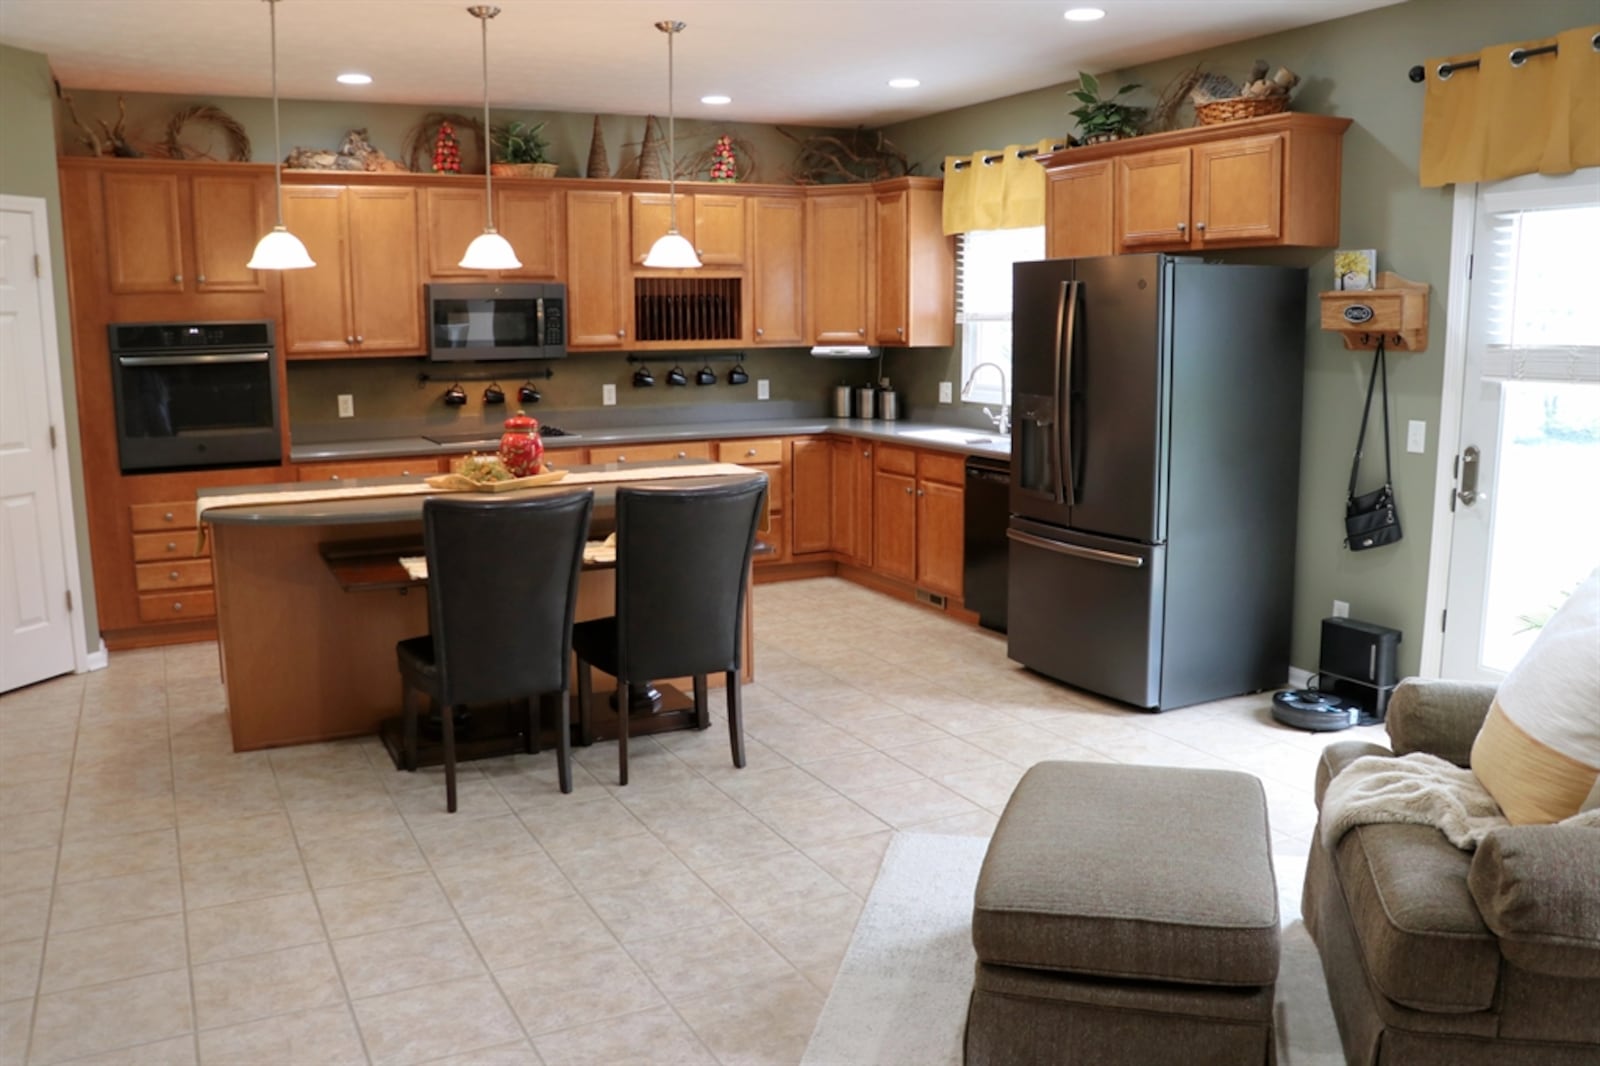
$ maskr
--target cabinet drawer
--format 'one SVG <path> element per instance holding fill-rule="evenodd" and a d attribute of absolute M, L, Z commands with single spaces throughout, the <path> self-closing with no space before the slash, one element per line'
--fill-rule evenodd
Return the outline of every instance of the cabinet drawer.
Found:
<path fill-rule="evenodd" d="M 587 449 L 581 448 L 567 448 L 553 449 L 547 448 L 544 454 L 544 463 L 555 468 L 566 469 L 588 463 Z"/>
<path fill-rule="evenodd" d="M 136 566 L 136 587 L 139 592 L 154 592 L 166 589 L 181 589 L 210 586 L 212 582 L 212 571 L 209 559 L 146 563 Z"/>
<path fill-rule="evenodd" d="M 170 533 L 140 533 L 133 536 L 133 554 L 135 562 L 146 562 L 165 559 L 187 560 L 210 557 L 209 538 L 205 547 L 196 554 L 196 536 L 188 530 Z"/>
<path fill-rule="evenodd" d="M 879 471 L 915 476 L 916 471 L 916 452 L 910 449 L 880 444 L 873 449 L 875 453 L 875 469 Z"/>
<path fill-rule="evenodd" d="M 134 532 L 173 529 L 192 529 L 196 527 L 196 505 L 193 499 L 185 501 L 170 501 L 130 505 L 131 527 Z"/>
<path fill-rule="evenodd" d="M 192 618 L 209 618 L 215 615 L 214 593 L 210 588 L 176 592 L 145 594 L 139 596 L 139 618 L 146 622 L 162 622 Z"/>
<path fill-rule="evenodd" d="M 781 463 L 783 459 L 783 441 L 779 439 L 752 439 L 750 440 L 727 440 L 719 442 L 717 448 L 719 461 L 751 465 L 774 463 Z"/>
<path fill-rule="evenodd" d="M 428 476 L 441 472 L 440 459 L 431 456 L 398 459 L 343 462 L 326 462 L 299 464 L 297 468 L 297 479 L 301 481 L 346 480 L 359 478 L 416 477 Z"/>
<path fill-rule="evenodd" d="M 964 485 L 964 461 L 962 457 L 943 453 L 927 452 L 919 452 L 917 456 L 917 474 L 921 478 L 957 486 Z"/>
<path fill-rule="evenodd" d="M 589 448 L 590 462 L 594 464 L 654 461 L 686 458 L 711 459 L 711 443 L 706 441 L 687 441 L 678 443 L 662 443 Z"/>

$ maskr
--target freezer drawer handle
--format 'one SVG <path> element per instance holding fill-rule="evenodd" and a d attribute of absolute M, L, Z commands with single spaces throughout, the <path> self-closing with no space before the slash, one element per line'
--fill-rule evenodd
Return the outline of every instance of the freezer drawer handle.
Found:
<path fill-rule="evenodd" d="M 1142 568 L 1145 562 L 1142 558 L 1119 553 L 1055 542 L 1013 529 L 1007 529 L 1007 537 L 1020 543 L 1055 553 L 1132 568 Z"/>

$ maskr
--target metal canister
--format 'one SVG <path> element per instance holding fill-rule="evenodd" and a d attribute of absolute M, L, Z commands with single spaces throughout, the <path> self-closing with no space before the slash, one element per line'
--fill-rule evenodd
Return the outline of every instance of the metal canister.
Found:
<path fill-rule="evenodd" d="M 875 399 L 877 392 L 876 388 L 870 385 L 866 385 L 855 388 L 856 400 L 855 417 L 865 419 L 873 418 L 875 414 Z"/>
<path fill-rule="evenodd" d="M 832 413 L 834 418 L 850 418 L 852 414 L 852 388 L 846 384 L 842 384 L 834 388 L 833 393 Z"/>
<path fill-rule="evenodd" d="M 877 417 L 886 421 L 892 421 L 897 418 L 898 410 L 898 395 L 893 389 L 882 389 L 877 392 Z"/>

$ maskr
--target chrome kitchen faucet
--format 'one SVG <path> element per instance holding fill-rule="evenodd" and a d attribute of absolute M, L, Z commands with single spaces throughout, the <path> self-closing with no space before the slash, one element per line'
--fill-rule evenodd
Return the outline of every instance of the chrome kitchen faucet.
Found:
<path fill-rule="evenodd" d="M 985 361 L 976 364 L 963 387 L 961 394 L 964 399 L 968 396 L 979 371 L 986 367 L 991 367 L 999 373 L 1002 385 L 1002 405 L 999 413 L 995 414 L 986 406 L 982 408 L 984 414 L 993 421 L 1000 436 L 1009 436 L 1010 420 L 1009 387 L 1005 369 L 995 362 Z"/>

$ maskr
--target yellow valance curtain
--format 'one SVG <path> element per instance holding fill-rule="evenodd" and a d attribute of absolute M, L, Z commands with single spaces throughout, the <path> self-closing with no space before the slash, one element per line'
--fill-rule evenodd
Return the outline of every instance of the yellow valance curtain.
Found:
<path fill-rule="evenodd" d="M 1565 174 L 1584 167 L 1600 166 L 1600 53 L 1595 44 L 1600 25 L 1573 29 L 1551 38 L 1493 46 L 1476 53 L 1429 60 L 1425 69 L 1427 78 L 1419 179 L 1424 187 L 1502 179 L 1526 173 Z M 1534 50 L 1553 45 L 1556 53 L 1524 57 L 1520 66 L 1511 62 L 1514 50 Z M 1440 66 L 1474 60 L 1480 65 L 1440 76 Z"/>
<path fill-rule="evenodd" d="M 1053 148 L 1052 140 L 1046 139 L 1034 145 L 1009 145 L 1001 151 L 981 151 L 969 156 L 946 157 L 943 193 L 943 231 L 948 235 L 977 230 L 1020 228 L 1044 225 L 1046 184 L 1044 171 L 1032 155 L 1022 157 L 1018 153 L 1024 148 L 1046 153 Z"/>

